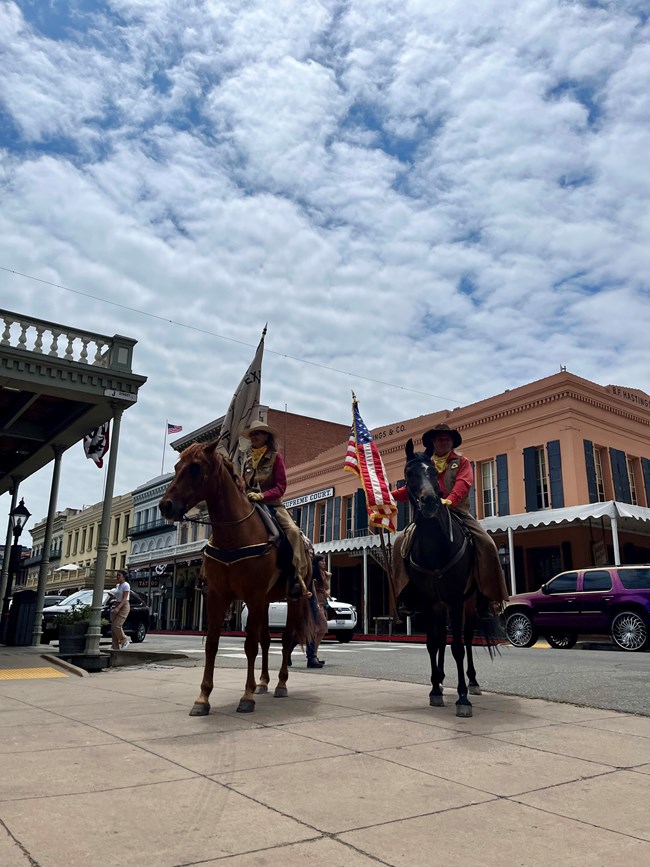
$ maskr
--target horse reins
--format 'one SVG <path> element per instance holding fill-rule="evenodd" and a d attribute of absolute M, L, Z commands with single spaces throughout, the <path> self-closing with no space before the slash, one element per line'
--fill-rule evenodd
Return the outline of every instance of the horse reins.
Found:
<path fill-rule="evenodd" d="M 191 518 L 185 515 L 180 520 L 205 525 L 228 526 L 242 523 L 252 516 L 255 511 L 255 505 L 253 505 L 251 511 L 241 519 L 230 521 L 221 521 L 203 520 L 196 518 Z"/>

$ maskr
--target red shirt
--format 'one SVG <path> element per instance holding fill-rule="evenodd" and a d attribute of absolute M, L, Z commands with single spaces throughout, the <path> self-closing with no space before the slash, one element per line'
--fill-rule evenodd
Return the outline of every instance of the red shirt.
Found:
<path fill-rule="evenodd" d="M 273 465 L 273 477 L 272 486 L 263 491 L 263 497 L 265 501 L 281 500 L 286 490 L 287 485 L 286 476 L 286 469 L 284 460 L 282 454 L 278 452 Z"/>
<path fill-rule="evenodd" d="M 472 467 L 470 461 L 462 455 L 458 455 L 452 451 L 449 455 L 448 460 L 448 464 L 453 460 L 457 460 L 459 465 L 454 484 L 450 492 L 446 492 L 444 485 L 444 477 L 442 474 L 438 476 L 438 483 L 442 497 L 451 501 L 452 508 L 457 506 L 468 494 L 474 480 Z M 393 495 L 396 502 L 408 502 L 408 492 L 406 486 L 392 491 Z"/>

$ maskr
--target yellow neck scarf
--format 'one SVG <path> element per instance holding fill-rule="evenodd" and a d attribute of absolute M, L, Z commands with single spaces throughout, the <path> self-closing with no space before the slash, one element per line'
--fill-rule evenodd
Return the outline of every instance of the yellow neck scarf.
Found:
<path fill-rule="evenodd" d="M 449 456 L 451 453 L 451 451 L 446 454 L 447 455 L 441 456 L 433 455 L 432 459 L 438 473 L 439 474 L 443 474 L 446 469 Z"/>
<path fill-rule="evenodd" d="M 261 459 L 268 449 L 266 445 L 259 448 L 252 448 L 252 463 L 253 469 L 256 469 Z"/>

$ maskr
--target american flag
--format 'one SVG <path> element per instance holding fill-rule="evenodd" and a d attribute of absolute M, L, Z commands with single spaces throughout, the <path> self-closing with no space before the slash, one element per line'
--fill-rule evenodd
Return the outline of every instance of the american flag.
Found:
<path fill-rule="evenodd" d="M 181 432 L 183 428 L 181 425 L 177 425 L 169 423 L 167 423 L 167 433 L 169 434 L 173 434 Z"/>
<path fill-rule="evenodd" d="M 353 400 L 353 420 L 343 469 L 354 473 L 360 477 L 365 493 L 370 526 L 387 529 L 392 532 L 396 532 L 397 507 L 390 491 L 382 458 L 372 437 L 360 415 L 356 400 Z"/>

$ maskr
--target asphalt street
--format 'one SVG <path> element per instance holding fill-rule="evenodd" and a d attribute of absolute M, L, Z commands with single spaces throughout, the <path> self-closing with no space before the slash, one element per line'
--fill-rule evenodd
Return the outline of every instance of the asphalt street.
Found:
<path fill-rule="evenodd" d="M 502 644 L 499 654 L 492 661 L 484 648 L 475 648 L 475 661 L 479 683 L 487 691 L 650 716 L 650 652 L 632 653 L 616 650 L 608 643 L 591 644 L 580 642 L 570 650 L 553 649 L 540 641 L 534 648 L 522 649 Z M 327 663 L 323 669 L 309 671 L 315 678 L 322 674 L 378 678 L 429 685 L 429 663 L 425 645 L 418 643 L 356 641 L 346 644 L 326 639 L 318 654 Z M 165 635 L 149 635 L 143 645 L 133 645 L 134 649 L 146 649 L 186 653 L 191 661 L 183 664 L 201 666 L 203 662 L 203 640 L 201 636 Z M 242 637 L 222 636 L 216 668 L 244 668 L 246 664 Z M 447 649 L 445 690 L 455 690 L 455 668 L 451 652 Z M 271 650 L 271 668 L 277 670 L 281 649 L 279 641 L 273 640 Z M 305 658 L 298 648 L 293 655 L 294 670 L 305 670 Z"/>

